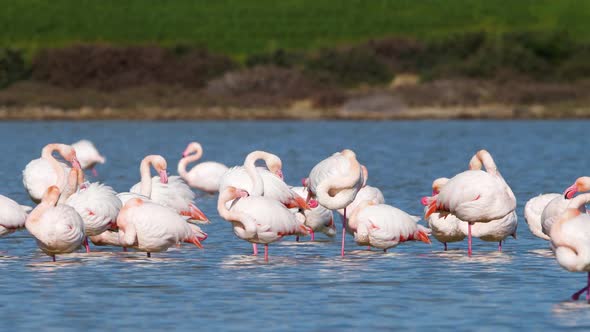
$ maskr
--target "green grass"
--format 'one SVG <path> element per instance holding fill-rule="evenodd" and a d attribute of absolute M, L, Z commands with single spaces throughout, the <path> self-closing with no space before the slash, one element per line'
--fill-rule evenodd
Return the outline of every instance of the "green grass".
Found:
<path fill-rule="evenodd" d="M 295 49 L 309 49 L 391 35 L 404 35 L 422 38 L 435 38 L 458 32 L 483 30 L 492 33 L 517 31 L 566 32 L 580 41 L 590 41 L 590 1 L 578 0 L 339 0 L 199 0 L 0 0 L 0 46 L 22 47 L 29 53 L 40 48 L 64 46 L 76 42 L 105 42 L 119 44 L 155 43 L 163 45 L 185 44 L 205 46 L 213 50 L 239 57 L 280 48 Z"/>

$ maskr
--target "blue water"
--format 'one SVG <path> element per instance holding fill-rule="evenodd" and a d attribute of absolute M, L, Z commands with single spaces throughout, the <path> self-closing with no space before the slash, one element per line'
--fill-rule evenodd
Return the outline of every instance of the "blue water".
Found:
<path fill-rule="evenodd" d="M 166 156 L 171 174 L 187 142 L 196 139 L 205 147 L 204 160 L 215 160 L 230 165 L 241 164 L 246 153 L 259 148 L 281 156 L 286 181 L 296 185 L 318 161 L 346 147 L 356 150 L 359 160 L 369 168 L 369 183 L 382 189 L 387 202 L 412 214 L 421 214 L 420 197 L 429 193 L 432 179 L 465 170 L 471 155 L 480 148 L 488 148 L 517 197 L 519 217 L 518 240 L 508 239 L 502 253 L 496 252 L 497 244 L 474 240 L 474 258 L 466 258 L 466 242 L 449 244 L 450 251 L 444 252 L 441 244 L 405 243 L 386 253 L 357 248 L 349 236 L 346 258 L 339 257 L 339 236 L 332 240 L 319 236 L 317 242 L 295 243 L 292 238 L 270 245 L 270 263 L 251 255 L 251 244 L 235 238 L 229 223 L 216 216 L 216 196 L 199 195 L 198 204 L 213 222 L 203 228 L 209 233 L 204 250 L 186 246 L 146 258 L 144 253 L 121 252 L 119 248 L 101 247 L 91 254 L 81 252 L 59 256 L 56 264 L 36 248 L 35 242 L 25 230 L 0 239 L 0 327 L 15 329 L 80 330 L 146 329 L 209 330 L 254 330 L 263 331 L 293 329 L 315 331 L 388 329 L 443 330 L 590 329 L 590 304 L 569 301 L 570 294 L 583 286 L 586 276 L 561 270 L 548 248 L 548 243 L 531 235 L 521 213 L 527 199 L 540 193 L 562 191 L 579 176 L 588 175 L 587 121 L 447 122 L 422 121 L 418 122 L 28 122 L 0 123 L 0 192 L 24 204 L 30 204 L 22 185 L 21 171 L 30 159 L 37 158 L 43 145 L 50 142 L 72 142 L 84 137 L 93 140 L 107 157 L 107 164 L 98 167 L 100 180 L 123 192 L 139 180 L 138 163 L 146 153 Z"/>

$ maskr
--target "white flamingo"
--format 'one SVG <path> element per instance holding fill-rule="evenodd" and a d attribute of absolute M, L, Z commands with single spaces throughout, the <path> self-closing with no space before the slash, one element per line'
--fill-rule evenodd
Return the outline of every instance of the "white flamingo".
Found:
<path fill-rule="evenodd" d="M 200 241 L 184 218 L 171 209 L 149 201 L 143 201 L 136 198 L 128 201 L 121 210 L 117 218 L 117 223 L 119 240 L 119 244 L 125 247 L 129 247 L 141 251 L 147 252 L 147 256 L 150 257 L 152 252 L 160 252 L 165 251 L 170 247 L 182 242 L 191 243 L 200 248 L 202 248 Z"/>
<path fill-rule="evenodd" d="M 191 168 L 188 172 L 186 168 L 188 164 L 199 160 L 203 154 L 202 146 L 198 142 L 193 142 L 188 145 L 183 153 L 183 158 L 179 161 L 177 170 L 179 175 L 183 178 L 190 187 L 209 193 L 214 193 L 218 192 L 221 178 L 224 173 L 228 171 L 228 167 L 220 163 L 209 161 L 200 163 Z"/>
<path fill-rule="evenodd" d="M 571 272 L 588 272 L 587 286 L 572 295 L 572 300 L 578 300 L 580 295 L 584 292 L 587 292 L 586 299 L 590 302 L 590 215 L 580 212 L 581 207 L 590 202 L 590 194 L 584 194 L 574 197 L 569 206 L 559 219 L 551 226 L 550 237 L 551 243 L 558 263 L 565 269 Z"/>
<path fill-rule="evenodd" d="M 27 216 L 27 212 L 31 210 L 29 207 L 22 206 L 13 200 L 5 196 L 0 195 L 0 236 L 5 236 L 25 227 L 25 223 Z"/>
<path fill-rule="evenodd" d="M 471 229 L 473 224 L 480 222 L 484 223 L 503 218 L 515 210 L 516 200 L 512 191 L 500 174 L 490 154 L 485 150 L 479 150 L 470 161 L 470 170 L 461 173 L 449 180 L 439 193 L 430 200 L 425 219 L 435 212 L 449 212 L 468 223 L 468 256 L 472 253 Z M 481 170 L 483 164 L 487 172 Z"/>
<path fill-rule="evenodd" d="M 444 249 L 446 252 L 448 248 L 447 243 L 458 242 L 463 241 L 466 236 L 465 232 L 461 229 L 460 224 L 464 222 L 453 215 L 446 213 L 442 215 L 438 212 L 433 212 L 427 219 L 428 225 L 432 232 L 432 235 L 440 242 L 444 244 Z M 432 196 L 437 195 L 440 191 L 440 189 L 450 180 L 447 178 L 438 178 L 432 182 Z M 428 206 L 431 197 L 424 197 L 422 200 L 422 204 Z M 429 208 L 425 207 L 425 212 Z"/>
<path fill-rule="evenodd" d="M 99 175 L 94 167 L 98 164 L 103 164 L 106 162 L 106 158 L 100 154 L 96 147 L 91 141 L 84 139 L 70 145 L 75 149 L 77 157 L 83 170 L 91 169 L 92 172 L 95 177 Z"/>
<path fill-rule="evenodd" d="M 52 153 L 56 151 L 75 168 L 81 168 L 77 159 L 75 150 L 71 146 L 57 143 L 53 143 L 45 146 L 42 150 L 41 157 L 33 160 L 28 163 L 23 171 L 23 183 L 28 194 L 35 203 L 39 203 L 45 193 L 50 186 L 56 185 L 61 192 L 67 187 L 67 177 L 70 170 L 69 166 L 56 160 Z"/>
<path fill-rule="evenodd" d="M 525 206 L 524 211 L 525 220 L 532 234 L 542 239 L 546 240 L 550 239 L 548 235 L 543 232 L 541 219 L 544 209 L 548 206 L 549 202 L 558 197 L 561 197 L 562 195 L 555 193 L 550 193 L 548 194 L 542 194 L 532 198 L 527 202 Z"/>
<path fill-rule="evenodd" d="M 72 207 L 61 204 L 57 204 L 60 193 L 58 186 L 50 186 L 43 197 L 41 202 L 27 217 L 25 225 L 27 229 L 35 238 L 40 249 L 52 258 L 55 263 L 55 254 L 71 253 L 80 247 L 85 237 L 84 230 L 84 223 L 81 217 Z"/>
<path fill-rule="evenodd" d="M 336 233 L 334 220 L 332 211 L 318 204 L 312 206 L 315 206 L 304 210 L 298 209 L 292 212 L 302 215 L 305 220 L 304 224 L 311 229 L 311 240 L 314 241 L 316 232 L 320 232 L 325 234 L 330 237 L 333 237 Z M 307 194 L 307 189 L 304 187 L 293 187 L 292 190 L 300 196 L 305 197 Z"/>
<path fill-rule="evenodd" d="M 154 202 L 173 209 L 183 216 L 189 217 L 189 219 L 197 221 L 208 222 L 208 218 L 205 215 L 196 205 L 194 201 L 196 197 L 195 193 L 191 189 L 180 177 L 176 176 L 168 177 L 166 172 L 167 164 L 166 160 L 162 156 L 156 155 L 148 155 L 141 161 L 140 168 L 141 181 L 133 186 L 130 190 L 131 193 L 138 194 L 149 198 Z M 150 172 L 150 165 L 155 168 L 159 175 L 152 178 Z M 126 199 L 133 197 L 132 195 L 120 195 L 119 198 Z M 134 198 L 143 198 L 135 196 Z"/>
<path fill-rule="evenodd" d="M 371 201 L 365 201 L 360 203 L 354 211 L 350 214 L 349 222 L 356 230 L 355 235 L 355 240 L 358 245 L 370 246 L 382 249 L 386 252 L 390 248 L 394 247 L 403 242 L 410 241 L 420 241 L 430 244 L 429 234 L 430 230 L 416 223 L 421 219 L 421 218 L 412 216 L 399 209 L 389 205 L 383 204 L 375 204 Z"/>
<path fill-rule="evenodd" d="M 75 192 L 66 200 L 65 204 L 73 207 L 83 219 L 86 236 L 96 236 L 108 230 L 111 225 L 115 224 L 119 212 L 122 206 L 121 200 L 117 197 L 116 193 L 111 187 L 98 183 L 91 183 L 91 184 Z M 87 252 L 91 252 L 86 237 L 84 244 Z M 76 176 L 74 179 L 77 180 Z"/>
<path fill-rule="evenodd" d="M 268 261 L 268 244 L 280 240 L 285 236 L 294 235 L 305 235 L 309 234 L 309 229 L 293 214 L 282 204 L 279 201 L 261 196 L 249 196 L 246 191 L 229 186 L 220 192 L 217 207 L 220 216 L 233 224 L 234 233 L 241 239 L 254 243 L 265 244 L 265 261 Z M 226 206 L 226 202 L 234 201 L 229 210 Z"/>
<path fill-rule="evenodd" d="M 332 210 L 344 209 L 343 214 L 341 256 L 344 256 L 344 250 L 346 227 L 346 207 L 353 202 L 358 192 L 364 184 L 363 172 L 361 166 L 356 158 L 356 154 L 352 150 L 346 149 L 341 152 L 336 153 L 318 163 L 311 171 L 309 177 L 304 182 L 309 192 L 308 199 L 315 198 L 320 205 Z"/>

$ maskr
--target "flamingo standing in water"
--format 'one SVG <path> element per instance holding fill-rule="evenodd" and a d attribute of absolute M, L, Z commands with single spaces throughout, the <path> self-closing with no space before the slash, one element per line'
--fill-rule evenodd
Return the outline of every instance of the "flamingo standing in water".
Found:
<path fill-rule="evenodd" d="M 503 218 L 514 211 L 516 207 L 516 200 L 512 191 L 498 171 L 491 155 L 485 150 L 480 150 L 474 155 L 469 164 L 470 170 L 460 173 L 448 181 L 438 194 L 430 200 L 428 209 L 425 215 L 426 220 L 433 212 L 449 212 L 468 223 L 468 256 L 472 255 L 472 242 L 471 229 L 473 224 L 479 222 L 484 223 Z M 486 172 L 481 170 L 482 166 L 486 168 Z"/>
<path fill-rule="evenodd" d="M 83 170 L 91 169 L 94 176 L 97 177 L 98 173 L 94 167 L 98 164 L 103 164 L 106 162 L 106 158 L 100 154 L 96 147 L 91 141 L 87 140 L 81 140 L 71 145 L 76 151 L 77 157 Z"/>
<path fill-rule="evenodd" d="M 121 210 L 117 218 L 117 223 L 119 239 L 119 243 L 125 247 L 130 247 L 142 251 L 147 252 L 147 257 L 151 257 L 151 252 L 161 252 L 178 243 L 183 242 L 191 243 L 200 248 L 202 248 L 200 241 L 184 218 L 171 209 L 150 201 L 143 201 L 137 197 L 128 201 Z"/>
<path fill-rule="evenodd" d="M 207 223 L 208 219 L 205 215 L 196 205 L 194 201 L 196 197 L 195 193 L 191 189 L 180 177 L 176 176 L 168 177 L 166 172 L 167 164 L 166 160 L 162 156 L 156 155 L 148 155 L 141 162 L 140 169 L 141 181 L 133 186 L 130 190 L 130 193 L 139 194 L 145 197 L 149 197 L 152 201 L 171 208 L 184 216 L 186 216 L 195 221 L 201 221 Z M 150 164 L 156 169 L 159 175 L 152 178 L 150 172 Z M 120 195 L 120 197 L 127 198 L 134 197 L 127 195 Z M 143 198 L 135 196 L 134 198 Z"/>
<path fill-rule="evenodd" d="M 432 232 L 432 235 L 440 242 L 444 244 L 444 251 L 448 251 L 447 243 L 463 241 L 466 235 L 459 225 L 464 222 L 451 214 L 446 214 L 442 215 L 438 212 L 433 212 L 427 219 L 428 225 Z M 432 182 L 432 196 L 436 196 L 440 191 L 440 189 L 450 180 L 447 178 L 438 178 Z M 428 206 L 431 197 L 425 197 L 421 200 L 423 205 Z M 426 206 L 425 210 L 429 209 Z"/>
<path fill-rule="evenodd" d="M 551 226 L 550 237 L 551 243 L 558 263 L 565 269 L 571 272 L 588 272 L 587 285 L 577 292 L 572 295 L 572 300 L 578 300 L 580 295 L 586 291 L 586 299 L 590 302 L 590 215 L 580 212 L 580 207 L 590 202 L 590 194 L 583 194 L 573 198 L 569 206 L 560 218 Z"/>
<path fill-rule="evenodd" d="M 35 159 L 29 162 L 23 171 L 23 183 L 30 197 L 35 203 L 39 203 L 44 194 L 51 185 L 56 185 L 61 192 L 67 187 L 67 177 L 71 168 L 67 165 L 56 160 L 52 153 L 56 150 L 66 161 L 70 162 L 72 167 L 80 169 L 81 167 L 77 159 L 76 152 L 71 146 L 57 143 L 47 144 L 42 150 L 41 158 Z"/>
<path fill-rule="evenodd" d="M 234 233 L 241 239 L 254 243 L 265 244 L 265 261 L 268 261 L 268 244 L 280 240 L 285 236 L 294 235 L 305 235 L 309 234 L 309 228 L 303 225 L 301 221 L 282 204 L 276 200 L 261 196 L 249 196 L 247 191 L 230 186 L 220 192 L 217 207 L 220 216 L 233 224 Z M 226 203 L 233 201 L 230 209 L 227 208 Z"/>
<path fill-rule="evenodd" d="M 320 205 L 332 210 L 344 209 L 343 213 L 341 255 L 344 256 L 344 251 L 346 228 L 346 207 L 353 202 L 358 192 L 364 183 L 362 167 L 356 159 L 356 155 L 352 150 L 346 149 L 341 152 L 336 153 L 314 166 L 308 178 L 303 181 L 308 189 L 308 200 L 315 197 Z"/>
<path fill-rule="evenodd" d="M 235 187 L 247 191 L 250 196 L 262 196 L 279 201 L 288 208 L 300 208 L 305 210 L 310 208 L 305 199 L 297 194 L 283 181 L 282 162 L 278 156 L 264 151 L 253 151 L 246 156 L 243 166 L 236 166 L 229 169 L 222 177 L 220 181 L 219 191 L 222 191 L 229 187 Z M 267 168 L 257 168 L 255 164 L 257 160 L 264 160 Z M 258 255 L 257 245 L 253 241 L 253 254 Z M 315 207 L 315 204 L 310 204 Z"/>
<path fill-rule="evenodd" d="M 224 173 L 228 171 L 228 167 L 220 163 L 209 161 L 200 163 L 188 171 L 186 170 L 187 164 L 198 161 L 203 156 L 203 150 L 201 145 L 197 142 L 193 142 L 188 144 L 188 145 L 183 153 L 183 158 L 179 161 L 177 170 L 179 175 L 183 178 L 190 187 L 212 194 L 218 192 L 221 178 Z"/>
<path fill-rule="evenodd" d="M 315 241 L 315 233 L 320 232 L 325 234 L 330 237 L 334 237 L 336 230 L 332 211 L 318 204 L 310 204 L 314 206 L 304 210 L 298 209 L 292 212 L 299 214 L 305 219 L 304 224 L 310 228 L 311 232 L 311 241 Z M 307 189 L 304 187 L 293 187 L 292 190 L 297 194 L 303 197 L 307 195 Z"/>
<path fill-rule="evenodd" d="M 110 187 L 99 183 L 91 183 L 91 184 L 75 192 L 68 197 L 65 203 L 75 209 L 82 218 L 84 222 L 84 226 L 86 237 L 84 241 L 84 245 L 87 252 L 91 252 L 87 241 L 89 236 L 96 236 L 108 230 L 111 225 L 115 223 L 119 212 L 122 206 L 121 200 L 116 196 L 116 192 Z M 75 182 L 70 184 L 71 187 L 75 187 L 79 177 L 74 175 L 70 180 Z M 82 174 L 82 182 L 83 180 L 83 174 L 81 170 L 77 171 Z"/>
<path fill-rule="evenodd" d="M 540 238 L 546 240 L 550 240 L 549 235 L 543 232 L 542 223 L 542 215 L 545 209 L 552 200 L 558 197 L 561 197 L 562 195 L 555 193 L 551 193 L 547 194 L 542 194 L 538 196 L 534 197 L 527 202 L 525 206 L 524 211 L 525 220 L 532 234 Z"/>
<path fill-rule="evenodd" d="M 85 237 L 84 230 L 84 223 L 81 217 L 72 207 L 61 204 L 57 204 L 60 193 L 58 186 L 50 186 L 43 197 L 41 202 L 27 217 L 25 225 L 27 229 L 35 238 L 40 249 L 52 258 L 55 263 L 56 259 L 54 255 L 73 252 L 81 246 Z"/>
<path fill-rule="evenodd" d="M 0 236 L 5 236 L 25 227 L 25 223 L 27 216 L 27 212 L 31 209 L 28 207 L 22 206 L 13 200 L 5 196 L 0 195 Z"/>
<path fill-rule="evenodd" d="M 403 242 L 410 241 L 420 241 L 430 244 L 431 242 L 429 238 L 430 230 L 416 223 L 421 219 L 421 218 L 412 216 L 399 209 L 389 205 L 383 204 L 376 204 L 371 201 L 365 201 L 360 203 L 350 215 L 349 222 L 356 230 L 355 235 L 354 233 L 356 244 L 370 246 L 382 249 L 386 252 L 390 248 L 394 247 Z"/>

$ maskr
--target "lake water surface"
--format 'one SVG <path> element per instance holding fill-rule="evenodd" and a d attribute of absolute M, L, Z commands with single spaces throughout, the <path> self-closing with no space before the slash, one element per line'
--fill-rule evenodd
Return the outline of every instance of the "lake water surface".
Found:
<path fill-rule="evenodd" d="M 346 258 L 339 257 L 339 235 L 332 241 L 318 234 L 317 241 L 296 243 L 291 237 L 270 246 L 270 262 L 266 264 L 262 257 L 251 257 L 251 244 L 234 237 L 230 224 L 217 216 L 215 196 L 200 195 L 197 203 L 213 222 L 203 227 L 209 234 L 204 251 L 188 245 L 146 258 L 144 253 L 121 252 L 119 248 L 93 247 L 94 252 L 58 256 L 58 263 L 51 263 L 25 230 L 0 239 L 0 327 L 24 330 L 109 330 L 119 329 L 231 331 L 235 330 L 262 331 L 293 329 L 313 331 L 364 330 L 517 330 L 590 329 L 590 306 L 583 301 L 571 302 L 568 297 L 585 283 L 585 274 L 569 273 L 558 266 L 546 242 L 531 235 L 521 213 L 526 200 L 542 192 L 561 192 L 579 176 L 588 175 L 590 155 L 585 140 L 589 121 L 501 122 L 484 121 L 352 122 L 14 122 L 0 123 L 0 192 L 22 203 L 32 205 L 23 189 L 21 171 L 30 160 L 39 156 L 41 148 L 48 142 L 72 142 L 85 137 L 95 142 L 108 161 L 98 168 L 100 180 L 123 192 L 139 180 L 138 162 L 147 154 L 160 154 L 168 158 L 170 174 L 176 174 L 176 164 L 188 141 L 199 140 L 205 149 L 204 160 L 217 160 L 230 166 L 241 164 L 247 153 L 258 148 L 281 156 L 286 181 L 297 186 L 318 161 L 346 147 L 355 150 L 360 161 L 369 168 L 369 183 L 382 189 L 387 202 L 412 214 L 422 214 L 421 197 L 429 193 L 433 178 L 453 175 L 465 169 L 472 154 L 483 147 L 489 150 L 518 199 L 518 240 L 508 239 L 502 253 L 497 252 L 497 244 L 474 240 L 474 257 L 467 258 L 467 242 L 450 244 L 446 253 L 441 244 L 405 243 L 385 253 L 357 247 L 349 236 Z"/>

